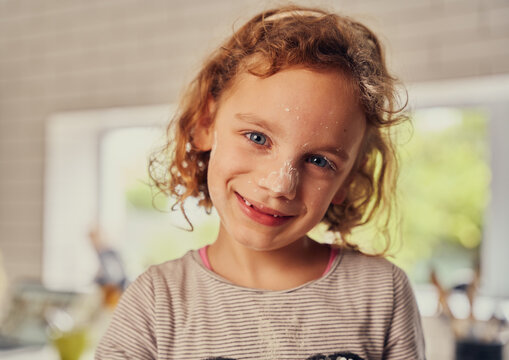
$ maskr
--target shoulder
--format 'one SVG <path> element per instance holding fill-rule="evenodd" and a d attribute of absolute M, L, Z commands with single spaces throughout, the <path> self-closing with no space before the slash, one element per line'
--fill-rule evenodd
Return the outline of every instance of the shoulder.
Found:
<path fill-rule="evenodd" d="M 401 269 L 385 258 L 381 256 L 372 256 L 363 254 L 357 251 L 349 250 L 342 250 L 341 266 L 344 271 L 357 276 L 363 276 L 370 277 L 370 276 L 391 278 L 395 276 L 397 277 L 406 276 L 404 272 Z"/>
<path fill-rule="evenodd" d="M 196 262 L 193 255 L 194 251 L 192 250 L 185 253 L 182 257 L 151 266 L 137 278 L 135 282 L 144 283 L 151 283 L 155 290 L 161 287 L 166 287 L 171 286 L 172 288 L 177 284 L 182 284 L 195 276 L 197 272 L 200 272 L 200 267 Z"/>
<path fill-rule="evenodd" d="M 192 273 L 197 271 L 198 267 L 193 258 L 192 251 L 190 251 L 178 259 L 170 260 L 160 264 L 152 265 L 136 278 L 127 288 L 123 297 L 134 297 L 140 299 L 154 299 L 162 296 L 165 297 L 168 295 L 168 289 L 177 289 L 183 286 L 187 279 L 193 276 Z"/>
<path fill-rule="evenodd" d="M 190 250 L 181 257 L 158 264 L 150 266 L 147 270 L 148 276 L 155 278 L 165 278 L 169 276 L 169 275 L 178 277 L 185 273 L 192 265 L 194 261 L 193 256 L 193 250 Z"/>
<path fill-rule="evenodd" d="M 375 296 L 380 300 L 384 299 L 392 304 L 395 311 L 415 311 L 415 297 L 413 289 L 409 279 L 405 272 L 400 268 L 385 258 L 381 257 L 364 255 L 358 252 L 350 251 L 345 251 L 343 257 L 341 265 L 344 279 L 348 279 L 351 287 L 355 287 L 359 292 L 363 292 L 368 296 Z"/>
<path fill-rule="evenodd" d="M 403 294 L 412 294 L 413 292 L 407 276 L 403 270 L 385 258 L 380 256 L 371 256 L 362 254 L 362 253 L 350 250 L 344 250 L 337 271 L 338 280 L 348 284 L 357 291 L 374 294 L 384 293 L 387 299 L 394 298 Z"/>

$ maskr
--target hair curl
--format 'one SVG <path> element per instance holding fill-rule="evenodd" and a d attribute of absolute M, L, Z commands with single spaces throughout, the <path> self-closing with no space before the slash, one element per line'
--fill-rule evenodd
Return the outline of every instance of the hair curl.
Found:
<path fill-rule="evenodd" d="M 282 70 L 295 66 L 301 66 L 314 70 L 335 70 L 346 74 L 354 86 L 365 114 L 367 125 L 365 135 L 357 158 L 351 172 L 345 201 L 339 205 L 331 204 L 322 220 L 331 231 L 341 234 L 342 245 L 353 247 L 346 238 L 354 227 L 370 222 L 376 214 L 380 215 L 382 228 L 387 228 L 394 203 L 397 169 L 397 158 L 390 132 L 391 127 L 408 118 L 402 111 L 407 104 L 400 105 L 397 88 L 398 82 L 387 70 L 381 44 L 373 32 L 362 24 L 348 17 L 312 8 L 289 6 L 263 12 L 252 18 L 206 60 L 200 72 L 188 87 L 180 103 L 178 112 L 168 126 L 168 141 L 164 149 L 152 156 L 149 167 L 149 174 L 160 191 L 175 197 L 182 210 L 185 199 L 191 196 L 200 198 L 200 204 L 210 211 L 212 205 L 207 186 L 207 169 L 210 152 L 203 152 L 193 146 L 193 131 L 204 118 L 213 121 L 214 114 L 209 114 L 208 104 L 210 99 L 218 100 L 232 85 L 237 75 L 245 71 L 260 77 L 268 77 Z M 384 252 L 388 249 L 388 239 Z"/>

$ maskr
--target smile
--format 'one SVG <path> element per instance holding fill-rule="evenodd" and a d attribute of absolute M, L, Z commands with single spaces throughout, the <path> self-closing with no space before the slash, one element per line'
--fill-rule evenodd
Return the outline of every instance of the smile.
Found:
<path fill-rule="evenodd" d="M 278 226 L 284 224 L 295 216 L 286 215 L 280 212 L 270 208 L 266 207 L 261 204 L 253 204 L 239 194 L 235 193 L 240 205 L 241 210 L 250 218 L 256 222 L 264 225 L 271 226 Z"/>

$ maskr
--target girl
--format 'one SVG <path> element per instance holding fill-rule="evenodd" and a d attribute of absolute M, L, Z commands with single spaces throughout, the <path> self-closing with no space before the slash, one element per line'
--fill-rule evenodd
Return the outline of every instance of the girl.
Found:
<path fill-rule="evenodd" d="M 222 220 L 216 241 L 208 247 L 188 253 L 179 259 L 151 267 L 128 288 L 117 307 L 113 320 L 96 353 L 96 359 L 342 359 L 424 359 L 424 349 L 420 318 L 409 282 L 402 271 L 383 258 L 363 255 L 345 240 L 353 227 L 370 222 L 376 211 L 389 205 L 393 191 L 394 153 L 387 129 L 405 118 L 396 106 L 395 80 L 388 74 L 377 37 L 359 22 L 317 9 L 287 7 L 261 13 L 253 18 L 211 56 L 189 88 L 174 123 L 173 141 L 162 154 L 171 154 L 169 162 L 158 156 L 151 163 L 152 176 L 160 189 L 178 198 L 180 206 L 188 196 L 202 197 L 201 203 L 208 211 L 213 205 Z M 326 224 L 331 232 L 341 235 L 335 247 L 314 242 L 306 234 L 320 222 Z"/>

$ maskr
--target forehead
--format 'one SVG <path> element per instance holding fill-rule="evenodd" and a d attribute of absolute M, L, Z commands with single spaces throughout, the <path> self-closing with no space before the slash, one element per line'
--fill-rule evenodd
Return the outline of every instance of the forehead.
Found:
<path fill-rule="evenodd" d="M 325 106 L 324 110 L 333 110 L 340 107 L 345 111 L 357 111 L 360 106 L 358 87 L 351 76 L 339 70 L 316 70 L 300 66 L 294 66 L 280 71 L 268 77 L 256 76 L 245 70 L 236 75 L 228 89 L 220 96 L 219 103 L 234 95 L 238 98 L 249 98 L 252 102 L 265 101 L 269 106 L 278 101 L 289 101 L 292 96 L 295 102 L 299 102 L 304 105 L 308 103 L 313 104 L 318 97 L 322 97 L 321 105 Z"/>

